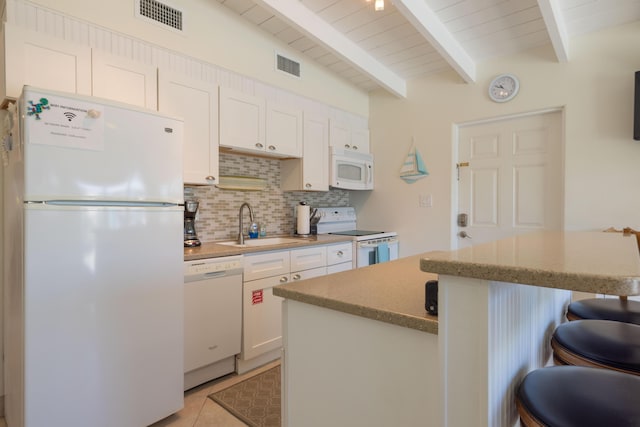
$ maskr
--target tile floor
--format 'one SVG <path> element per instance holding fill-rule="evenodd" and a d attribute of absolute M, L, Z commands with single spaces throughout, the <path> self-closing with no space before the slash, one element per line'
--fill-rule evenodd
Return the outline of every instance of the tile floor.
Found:
<path fill-rule="evenodd" d="M 212 393 L 222 390 L 252 376 L 256 375 L 278 365 L 281 361 L 277 360 L 243 375 L 229 375 L 217 380 L 212 381 L 185 392 L 184 407 L 181 411 L 166 418 L 149 427 L 246 427 L 246 425 L 208 397 Z M 0 418 L 0 427 L 7 427 L 4 418 Z"/>
<path fill-rule="evenodd" d="M 281 364 L 279 360 L 270 363 L 245 374 L 241 375 L 230 375 L 217 380 L 212 381 L 185 392 L 184 407 L 181 411 L 166 418 L 149 427 L 246 427 L 246 424 L 242 422 L 228 412 L 207 396 Z"/>

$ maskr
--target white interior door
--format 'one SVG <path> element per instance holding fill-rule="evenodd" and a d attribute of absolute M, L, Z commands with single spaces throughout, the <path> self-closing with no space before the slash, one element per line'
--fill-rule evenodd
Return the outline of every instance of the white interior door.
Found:
<path fill-rule="evenodd" d="M 557 111 L 459 127 L 458 145 L 458 210 L 456 219 L 456 241 L 459 248 L 495 240 L 521 233 L 543 230 L 557 230 L 563 227 L 563 186 L 562 113 Z M 460 214 L 466 214 L 466 226 L 460 219 Z"/>

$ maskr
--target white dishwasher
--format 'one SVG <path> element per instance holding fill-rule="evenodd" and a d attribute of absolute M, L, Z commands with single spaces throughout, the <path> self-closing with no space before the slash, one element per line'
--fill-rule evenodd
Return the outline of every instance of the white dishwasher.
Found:
<path fill-rule="evenodd" d="M 184 262 L 184 374 L 184 391 L 203 383 L 235 371 L 235 355 L 241 352 L 242 321 L 242 290 L 243 256 L 211 258 Z"/>

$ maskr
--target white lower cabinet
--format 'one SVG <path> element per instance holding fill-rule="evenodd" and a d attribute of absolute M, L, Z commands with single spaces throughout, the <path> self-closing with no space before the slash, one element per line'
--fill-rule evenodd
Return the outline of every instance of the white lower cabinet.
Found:
<path fill-rule="evenodd" d="M 295 281 L 326 275 L 329 267 L 335 270 L 338 265 L 345 269 L 351 269 L 352 249 L 352 242 L 335 245 L 318 245 L 290 250 L 262 252 L 244 256 L 243 301 L 243 328 L 242 351 L 238 360 L 238 372 L 242 373 L 280 357 L 282 344 L 282 298 L 273 295 L 272 290 L 274 286 Z M 347 268 L 341 264 L 349 264 Z"/>
<path fill-rule="evenodd" d="M 280 276 L 276 276 L 245 282 L 243 292 L 243 343 L 241 359 L 248 360 L 282 347 L 281 305 L 282 298 L 272 295 L 272 287 L 289 281 L 289 274 Z"/>

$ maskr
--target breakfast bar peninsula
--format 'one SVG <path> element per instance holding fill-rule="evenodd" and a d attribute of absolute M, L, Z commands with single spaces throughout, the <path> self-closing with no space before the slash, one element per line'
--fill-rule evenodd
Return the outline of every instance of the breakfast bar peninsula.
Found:
<path fill-rule="evenodd" d="M 551 354 L 549 340 L 556 326 L 564 321 L 564 312 L 573 291 L 613 295 L 640 295 L 640 260 L 636 238 L 616 233 L 588 232 L 541 232 L 521 235 L 450 252 L 434 252 L 276 288 L 274 294 L 284 297 L 283 414 L 284 425 L 343 425 L 506 426 L 514 426 L 518 418 L 513 395 L 525 373 L 549 363 Z M 439 315 L 436 321 L 424 311 L 415 313 L 416 304 L 424 305 L 424 281 L 437 276 L 439 281 Z M 407 307 L 414 307 L 414 313 L 401 313 Z M 404 315 L 413 322 L 396 321 Z M 384 303 L 394 295 L 393 303 Z"/>

